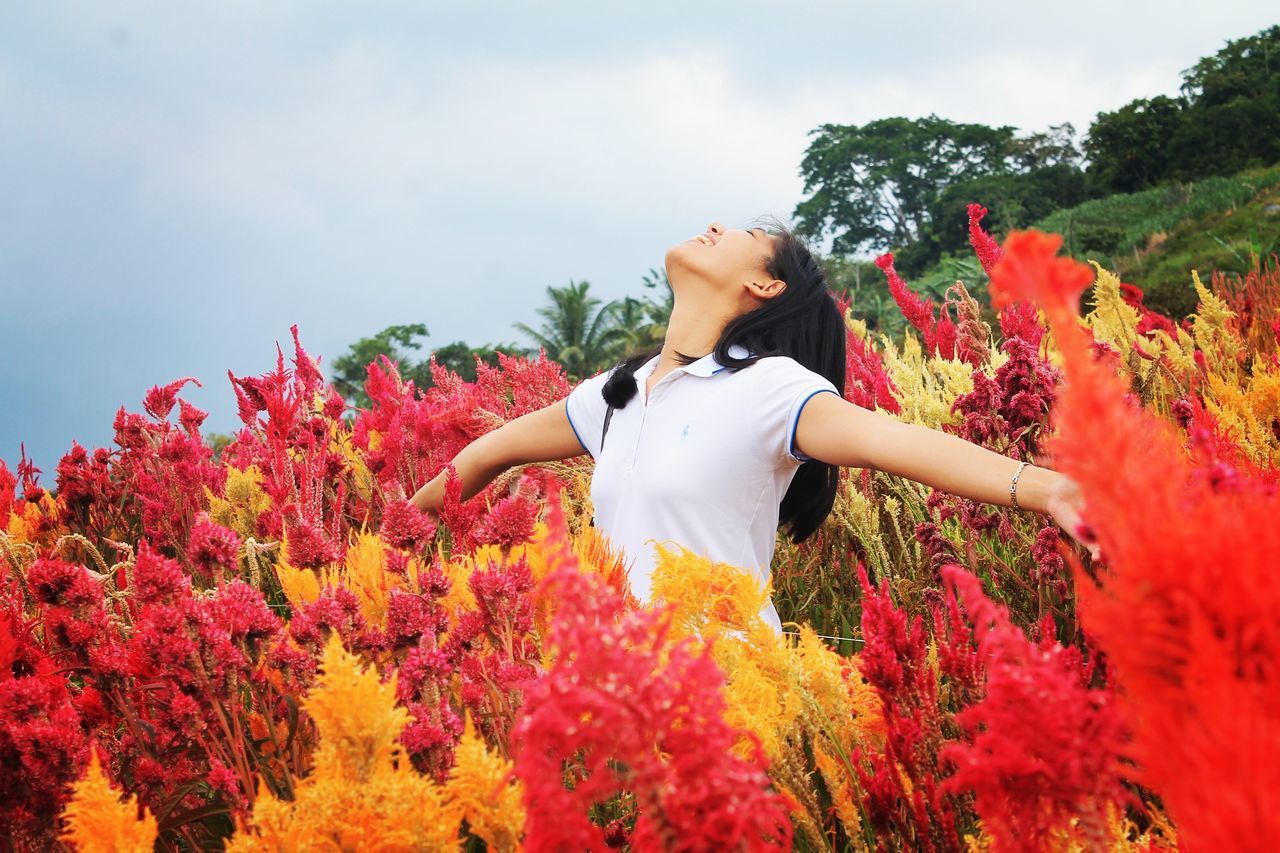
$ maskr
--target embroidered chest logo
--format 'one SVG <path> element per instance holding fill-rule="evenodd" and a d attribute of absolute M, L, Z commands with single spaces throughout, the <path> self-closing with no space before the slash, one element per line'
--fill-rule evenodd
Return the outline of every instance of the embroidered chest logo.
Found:
<path fill-rule="evenodd" d="M 683 441 L 687 438 L 690 428 L 687 423 L 683 428 L 681 435 L 681 441 Z"/>

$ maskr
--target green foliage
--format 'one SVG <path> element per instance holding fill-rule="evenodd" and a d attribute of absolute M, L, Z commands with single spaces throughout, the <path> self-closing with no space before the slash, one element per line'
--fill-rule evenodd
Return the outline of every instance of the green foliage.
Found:
<path fill-rule="evenodd" d="M 331 365 L 331 381 L 334 387 L 351 405 L 361 408 L 367 408 L 370 402 L 364 390 L 368 365 L 382 355 L 399 364 L 401 376 L 407 380 L 411 378 L 417 383 L 428 373 L 420 365 L 414 366 L 405 351 L 420 349 L 421 345 L 415 338 L 429 336 L 426 326 L 420 323 L 390 326 L 370 337 L 362 338 L 350 346 L 348 352 L 334 359 Z"/>
<path fill-rule="evenodd" d="M 906 324 L 901 312 L 888 291 L 883 274 L 871 261 L 834 256 L 820 257 L 830 290 L 850 297 L 850 312 L 854 318 L 865 322 L 869 331 L 885 334 L 896 340 L 900 338 Z"/>
<path fill-rule="evenodd" d="M 1273 26 L 1254 35 L 1231 41 L 1214 55 L 1200 60 L 1183 74 L 1182 97 L 1138 99 L 1113 112 L 1100 113 L 1090 128 L 1085 147 L 1091 160 L 1090 177 L 1103 192 L 1134 192 L 1170 180 L 1193 180 L 1210 176 L 1233 174 L 1247 168 L 1271 165 L 1280 161 L 1280 26 Z"/>
<path fill-rule="evenodd" d="M 983 223 L 988 229 L 1002 233 L 1017 228 L 1024 228 L 1061 208 L 1078 205 L 1087 200 L 1088 196 L 1084 171 L 1074 164 L 1061 162 L 1018 174 L 993 175 L 954 185 L 942 192 L 933 208 L 932 231 L 940 257 L 942 253 L 969 254 L 967 204 L 978 203 L 988 208 L 989 212 Z"/>
<path fill-rule="evenodd" d="M 1194 183 L 1174 183 L 1137 193 L 1113 195 L 1056 212 L 1034 224 L 1037 228 L 1062 234 L 1067 252 L 1078 259 L 1095 260 L 1126 278 L 1142 283 L 1148 306 L 1177 318 L 1194 311 L 1197 299 L 1186 270 L 1197 269 L 1206 276 L 1213 270 L 1244 272 L 1249 269 L 1251 254 L 1263 257 L 1280 250 L 1280 216 L 1266 213 L 1267 206 L 1280 202 L 1280 166 L 1223 177 L 1213 177 Z"/>
<path fill-rule="evenodd" d="M 861 126 L 825 124 L 810 133 L 813 138 L 800 165 L 806 193 L 813 193 L 796 207 L 797 231 L 812 238 L 833 235 L 833 252 L 846 256 L 867 248 L 876 249 L 915 244 L 927 230 L 930 208 L 940 193 L 952 184 L 1007 170 L 1014 133 L 1013 127 L 993 128 L 977 124 L 960 124 L 932 115 L 922 119 L 884 118 Z"/>
<path fill-rule="evenodd" d="M 206 432 L 202 435 L 205 444 L 213 451 L 213 458 L 214 462 L 220 462 L 222 453 L 225 447 L 234 440 L 235 436 L 229 434 L 213 432 Z"/>
<path fill-rule="evenodd" d="M 1083 146 L 1090 159 L 1090 177 L 1098 187 L 1107 192 L 1133 192 L 1152 186 L 1168 176 L 1174 168 L 1168 152 L 1169 140 L 1177 135 L 1185 121 L 1183 100 L 1160 96 L 1148 99 L 1137 99 L 1115 111 L 1099 113 L 1091 127 Z"/>

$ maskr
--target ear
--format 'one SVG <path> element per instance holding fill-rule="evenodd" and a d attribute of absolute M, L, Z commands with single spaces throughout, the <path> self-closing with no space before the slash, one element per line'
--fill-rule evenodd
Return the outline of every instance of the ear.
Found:
<path fill-rule="evenodd" d="M 781 280 L 775 279 L 767 281 L 748 280 L 745 285 L 750 293 L 755 296 L 766 299 L 775 297 L 781 294 L 786 288 L 786 283 Z"/>

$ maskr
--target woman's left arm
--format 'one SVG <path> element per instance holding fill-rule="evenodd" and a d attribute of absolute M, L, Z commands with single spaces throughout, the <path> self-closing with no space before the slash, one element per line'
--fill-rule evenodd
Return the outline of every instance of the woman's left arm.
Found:
<path fill-rule="evenodd" d="M 804 454 L 827 463 L 847 467 L 872 468 L 903 477 L 964 498 L 1002 506 L 1012 506 L 1010 494 L 1011 479 L 1022 463 L 948 433 L 918 425 L 903 423 L 883 413 L 866 409 L 830 393 L 813 395 L 803 406 L 795 431 L 795 446 Z M 1080 514 L 1083 502 L 1076 482 L 1057 471 L 1027 464 L 1019 475 L 1016 492 L 1019 507 L 1051 515 L 1064 529 L 1098 556 L 1091 531 L 1083 525 Z"/>

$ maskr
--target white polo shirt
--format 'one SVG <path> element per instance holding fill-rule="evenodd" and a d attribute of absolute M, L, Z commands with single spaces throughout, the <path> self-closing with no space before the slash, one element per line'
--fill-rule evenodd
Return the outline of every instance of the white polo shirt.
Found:
<path fill-rule="evenodd" d="M 658 355 L 636 370 L 637 392 L 625 407 L 614 410 L 601 453 L 601 435 L 607 404 L 600 395 L 609 370 L 580 382 L 567 397 L 567 413 L 576 436 L 595 461 L 591 487 L 595 526 L 622 552 L 634 595 L 648 603 L 657 554 L 653 542 L 670 540 L 711 559 L 745 567 L 763 582 L 768 579 L 778 531 L 780 503 L 801 463 L 809 459 L 794 448 L 794 432 L 803 404 L 817 392 L 840 393 L 829 379 L 784 356 L 765 357 L 749 367 L 734 372 L 719 364 L 712 353 L 661 378 L 646 400 L 644 386 L 658 364 Z M 780 633 L 780 618 L 770 600 L 760 615 Z M 735 344 L 729 354 L 743 358 L 749 351 Z"/>

